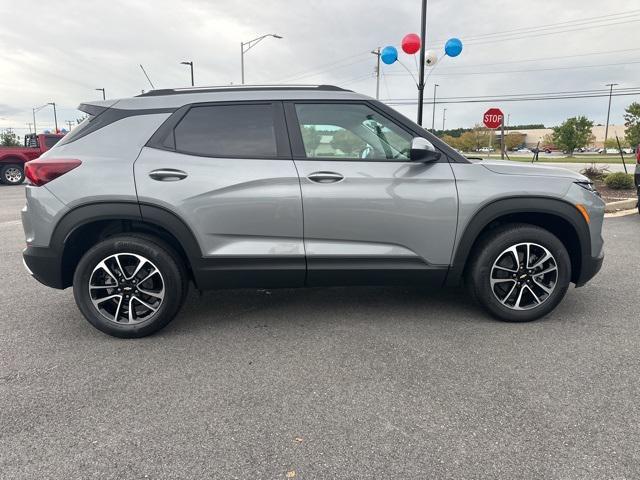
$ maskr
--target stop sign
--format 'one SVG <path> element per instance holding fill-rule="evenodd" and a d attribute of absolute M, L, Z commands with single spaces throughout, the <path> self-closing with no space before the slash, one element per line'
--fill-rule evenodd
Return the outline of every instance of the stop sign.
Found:
<path fill-rule="evenodd" d="M 486 127 L 492 129 L 496 129 L 501 125 L 503 118 L 503 112 L 498 108 L 489 108 L 485 113 L 483 117 L 483 122 Z"/>

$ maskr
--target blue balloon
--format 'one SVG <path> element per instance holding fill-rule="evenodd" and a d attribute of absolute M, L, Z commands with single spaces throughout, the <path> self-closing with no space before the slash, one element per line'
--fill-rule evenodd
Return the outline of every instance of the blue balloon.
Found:
<path fill-rule="evenodd" d="M 398 56 L 398 52 L 396 48 L 392 46 L 387 46 L 382 49 L 380 56 L 382 62 L 388 65 L 392 64 L 397 61 Z"/>
<path fill-rule="evenodd" d="M 463 45 L 460 39 L 456 38 L 451 38 L 446 42 L 445 47 L 445 54 L 451 57 L 455 57 L 459 55 L 462 51 Z"/>

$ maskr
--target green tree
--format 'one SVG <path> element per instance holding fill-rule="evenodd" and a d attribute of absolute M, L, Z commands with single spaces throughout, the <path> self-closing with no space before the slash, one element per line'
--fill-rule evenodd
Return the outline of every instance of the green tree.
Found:
<path fill-rule="evenodd" d="M 454 137 L 448 134 L 444 134 L 441 138 L 444 142 L 453 148 L 461 149 L 460 148 L 460 138 L 458 137 Z"/>
<path fill-rule="evenodd" d="M 467 131 L 462 133 L 458 140 L 458 146 L 456 147 L 463 151 L 470 152 L 477 148 L 476 137 L 472 131 Z"/>
<path fill-rule="evenodd" d="M 512 132 L 505 135 L 505 145 L 506 149 L 510 150 L 524 144 L 525 135 L 520 133 Z"/>
<path fill-rule="evenodd" d="M 618 149 L 618 143 L 615 137 L 613 138 L 608 138 L 604 143 L 604 148 L 607 149 Z M 624 139 L 620 139 L 620 144 L 621 148 L 625 148 L 629 146 L 627 141 Z"/>
<path fill-rule="evenodd" d="M 582 116 L 578 117 L 572 117 L 568 119 L 559 126 L 553 128 L 553 140 L 554 144 L 565 151 L 571 156 L 576 148 L 586 147 L 592 135 L 593 122 Z"/>
<path fill-rule="evenodd" d="M 320 143 L 321 138 L 321 134 L 317 131 L 315 126 L 310 126 L 304 125 L 302 131 L 303 143 L 308 155 L 315 156 L 315 152 L 318 147 Z"/>
<path fill-rule="evenodd" d="M 625 136 L 626 140 L 630 146 L 635 147 L 640 144 L 640 103 L 634 102 L 626 108 L 624 117 L 626 130 L 625 131 Z"/>
<path fill-rule="evenodd" d="M 0 136 L 0 145 L 5 146 L 20 146 L 20 140 L 18 136 L 11 130 L 5 130 Z"/>

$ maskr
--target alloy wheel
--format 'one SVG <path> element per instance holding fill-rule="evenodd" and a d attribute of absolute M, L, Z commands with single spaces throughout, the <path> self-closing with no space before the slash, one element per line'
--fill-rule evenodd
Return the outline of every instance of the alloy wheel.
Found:
<path fill-rule="evenodd" d="M 16 167 L 10 167 L 5 170 L 4 174 L 6 181 L 13 184 L 13 183 L 17 183 L 21 181 L 22 179 L 22 173 L 20 169 Z"/>
<path fill-rule="evenodd" d="M 535 243 L 519 243 L 506 249 L 498 256 L 491 269 L 490 278 L 490 285 L 494 296 L 503 306 L 515 310 L 529 310 L 537 307 L 547 301 L 555 289 L 558 279 L 558 266 L 555 258 L 547 248 Z"/>
<path fill-rule="evenodd" d="M 165 284 L 160 270 L 148 259 L 140 255 L 131 253 L 119 253 L 108 256 L 97 264 L 90 277 L 88 286 L 91 301 L 98 312 L 110 321 L 119 324 L 135 324 L 143 322 L 153 316 L 161 306 L 164 300 L 165 290 Z"/>

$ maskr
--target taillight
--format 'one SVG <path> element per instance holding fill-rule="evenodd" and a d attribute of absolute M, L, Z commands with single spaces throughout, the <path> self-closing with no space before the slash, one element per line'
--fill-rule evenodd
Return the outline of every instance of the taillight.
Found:
<path fill-rule="evenodd" d="M 640 164 L 640 145 L 639 143 L 636 149 L 636 155 L 637 163 Z"/>
<path fill-rule="evenodd" d="M 25 175 L 33 185 L 41 186 L 66 173 L 79 166 L 82 162 L 77 159 L 40 158 L 25 163 Z"/>

